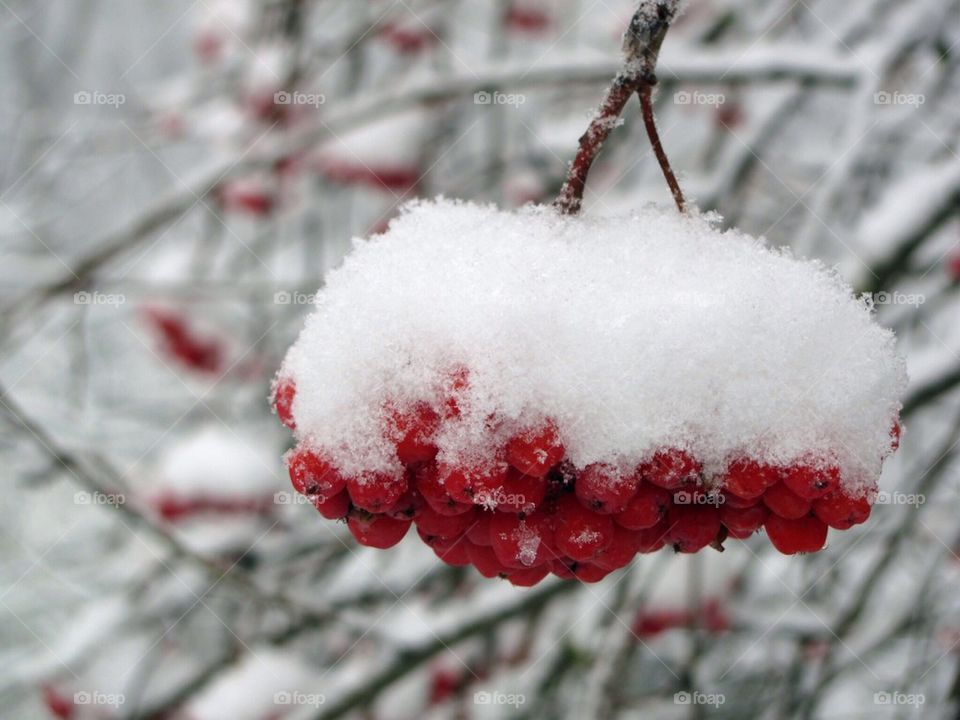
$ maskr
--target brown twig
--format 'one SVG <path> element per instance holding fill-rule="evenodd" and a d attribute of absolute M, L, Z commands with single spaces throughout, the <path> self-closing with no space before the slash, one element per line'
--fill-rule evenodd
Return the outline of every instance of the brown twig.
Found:
<path fill-rule="evenodd" d="M 553 206 L 562 214 L 575 215 L 580 212 L 588 173 L 604 142 L 615 125 L 629 98 L 635 93 L 639 94 L 646 132 L 681 213 L 685 206 L 684 199 L 658 136 L 650 102 L 651 88 L 656 84 L 655 69 L 663 39 L 678 10 L 678 0 L 642 0 L 624 35 L 623 46 L 624 62 L 586 131 L 579 139 L 579 147 L 567 177 Z"/>

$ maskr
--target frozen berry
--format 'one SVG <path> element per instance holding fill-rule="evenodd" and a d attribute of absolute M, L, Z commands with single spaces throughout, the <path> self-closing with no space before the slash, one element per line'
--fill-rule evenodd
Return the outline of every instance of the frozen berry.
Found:
<path fill-rule="evenodd" d="M 725 527 L 739 538 L 747 537 L 759 529 L 764 523 L 769 513 L 768 508 L 763 504 L 758 504 L 747 508 L 736 508 L 723 505 L 720 509 L 720 518 Z"/>
<path fill-rule="evenodd" d="M 478 510 L 475 516 L 476 522 L 467 529 L 466 536 L 473 544 L 484 546 L 490 546 L 491 542 L 490 531 L 491 523 L 495 513 L 491 511 L 482 510 Z"/>
<path fill-rule="evenodd" d="M 871 507 L 866 497 L 852 497 L 838 490 L 814 501 L 812 507 L 814 515 L 830 527 L 840 530 L 846 530 L 855 525 L 863 523 L 870 517 Z"/>
<path fill-rule="evenodd" d="M 761 496 L 765 490 L 778 482 L 781 473 L 777 467 L 757 462 L 748 458 L 739 458 L 728 465 L 723 481 L 723 486 L 728 492 L 741 498 L 749 499 Z"/>
<path fill-rule="evenodd" d="M 445 381 L 443 389 L 443 414 L 446 419 L 455 419 L 461 416 L 465 395 L 469 387 L 469 370 L 463 366 L 458 366 L 451 370 Z"/>
<path fill-rule="evenodd" d="M 507 569 L 502 565 L 491 547 L 487 546 L 479 546 L 472 543 L 467 545 L 467 552 L 472 563 L 479 573 L 485 577 L 490 578 L 496 577 L 502 575 L 506 575 Z"/>
<path fill-rule="evenodd" d="M 779 552 L 790 555 L 796 553 L 817 552 L 824 546 L 827 535 L 827 525 L 816 517 L 808 516 L 795 519 L 788 519 L 777 515 L 771 514 L 764 525 L 770 541 Z"/>
<path fill-rule="evenodd" d="M 348 519 L 348 527 L 351 533 L 360 544 L 370 547 L 385 549 L 393 546 L 400 542 L 410 527 L 410 521 L 397 520 L 383 515 L 377 515 L 355 510 Z"/>
<path fill-rule="evenodd" d="M 398 470 L 392 473 L 384 472 L 366 473 L 348 478 L 346 485 L 352 501 L 355 506 L 373 513 L 384 512 L 392 506 L 404 495 L 408 488 L 408 480 L 406 474 Z"/>
<path fill-rule="evenodd" d="M 387 413 L 390 437 L 394 441 L 398 459 L 406 465 L 432 460 L 437 455 L 437 449 L 433 439 L 439 425 L 440 417 L 426 402 L 419 402 L 403 410 L 388 405 Z"/>
<path fill-rule="evenodd" d="M 339 493 L 345 486 L 346 482 L 334 466 L 326 456 L 308 449 L 303 448 L 295 451 L 288 459 L 288 469 L 292 485 L 297 492 L 306 495 L 322 495 L 331 497 Z"/>
<path fill-rule="evenodd" d="M 582 582 L 591 583 L 598 582 L 607 576 L 611 572 L 593 563 L 576 561 L 571 559 L 556 559 L 551 564 L 551 571 L 559 577 L 569 579 L 576 579 Z"/>
<path fill-rule="evenodd" d="M 274 406 L 278 417 L 283 424 L 292 430 L 296 430 L 296 425 L 293 415 L 292 408 L 296 393 L 296 386 L 293 380 L 289 378 L 283 378 L 277 384 L 274 393 Z"/>
<path fill-rule="evenodd" d="M 438 542 L 434 543 L 433 549 L 438 558 L 447 564 L 453 566 L 464 566 L 472 564 L 467 549 L 469 543 L 461 537 L 453 539 L 442 539 Z"/>
<path fill-rule="evenodd" d="M 672 503 L 669 491 L 654 485 L 643 484 L 623 510 L 616 514 L 615 521 L 622 527 L 633 530 L 638 530 L 654 526 L 663 519 Z"/>
<path fill-rule="evenodd" d="M 548 421 L 541 426 L 528 429 L 514 436 L 507 444 L 506 450 L 508 462 L 515 468 L 524 474 L 541 477 L 551 470 L 564 457 L 564 448 L 560 440 L 557 428 L 554 423 Z"/>
<path fill-rule="evenodd" d="M 544 499 L 546 492 L 546 479 L 542 477 L 524 474 L 511 468 L 506 481 L 502 486 L 489 495 L 484 491 L 477 496 L 476 502 L 489 508 L 491 504 L 498 510 L 505 512 L 530 512 L 537 508 Z"/>
<path fill-rule="evenodd" d="M 320 515 L 327 519 L 333 520 L 340 519 L 346 516 L 350 507 L 350 500 L 348 492 L 345 489 L 332 496 L 319 495 L 313 496 L 313 503 Z"/>
<path fill-rule="evenodd" d="M 664 547 L 666 543 L 668 526 L 665 520 L 652 527 L 638 530 L 636 536 L 638 553 L 649 553 L 654 552 Z"/>
<path fill-rule="evenodd" d="M 810 501 L 797 495 L 784 484 L 780 483 L 768 489 L 764 494 L 763 499 L 764 503 L 772 512 L 781 517 L 789 519 L 795 519 L 807 515 L 810 509 Z"/>
<path fill-rule="evenodd" d="M 724 493 L 722 504 L 727 507 L 742 509 L 754 506 L 758 504 L 762 504 L 762 495 L 750 498 L 744 498 L 731 493 Z"/>
<path fill-rule="evenodd" d="M 415 521 L 419 530 L 427 535 L 448 538 L 458 537 L 466 532 L 475 522 L 473 509 L 471 512 L 452 516 L 439 514 L 427 503 L 421 510 Z"/>
<path fill-rule="evenodd" d="M 819 468 L 805 464 L 795 464 L 785 469 L 782 478 L 783 484 L 800 497 L 811 500 L 827 494 L 839 486 L 840 476 L 839 469 L 833 466 Z"/>
<path fill-rule="evenodd" d="M 681 450 L 675 449 L 669 449 L 656 452 L 651 460 L 641 465 L 640 472 L 645 480 L 655 485 L 670 490 L 677 489 L 684 485 L 696 483 L 699 479 L 702 467 L 699 462 L 689 454 Z"/>
<path fill-rule="evenodd" d="M 542 565 L 557 554 L 552 550 L 553 540 L 553 530 L 550 517 L 545 512 L 536 512 L 526 516 L 510 513 L 496 512 L 490 523 L 491 546 L 501 563 L 508 568 L 526 568 Z"/>
<path fill-rule="evenodd" d="M 528 568 L 512 569 L 507 571 L 506 578 L 512 585 L 520 587 L 531 587 L 535 585 L 545 578 L 550 572 L 550 567 L 547 563 Z"/>
<path fill-rule="evenodd" d="M 694 505 L 675 505 L 669 511 L 666 520 L 668 528 L 666 542 L 674 547 L 677 552 L 693 553 L 709 545 L 717 536 L 721 527 L 720 515 L 714 506 Z"/>
<path fill-rule="evenodd" d="M 558 500 L 555 517 L 555 544 L 559 552 L 576 561 L 588 561 L 609 545 L 613 538 L 614 524 L 611 517 L 607 515 L 600 515 L 584 508 L 573 496 L 565 495 Z"/>
<path fill-rule="evenodd" d="M 465 503 L 486 504 L 477 499 L 485 493 L 489 493 L 501 487 L 506 482 L 509 467 L 505 460 L 495 458 L 484 462 L 449 465 L 445 463 L 441 464 L 438 469 L 438 478 L 447 493 L 458 502 Z"/>
<path fill-rule="evenodd" d="M 408 487 L 405 493 L 392 505 L 384 513 L 396 519 L 404 519 L 411 520 L 416 518 L 425 503 L 422 495 L 413 487 Z"/>
<path fill-rule="evenodd" d="M 595 463 L 585 467 L 576 479 L 575 488 L 576 496 L 584 506 L 596 512 L 608 514 L 620 512 L 637 492 L 640 485 L 640 477 L 636 472 L 624 473 L 609 464 Z"/>
<path fill-rule="evenodd" d="M 593 562 L 604 569 L 611 571 L 619 569 L 628 565 L 637 553 L 641 537 L 641 530 L 629 530 L 615 524 L 613 538 L 609 546 L 598 553 Z"/>
<path fill-rule="evenodd" d="M 438 513 L 444 515 L 458 515 L 468 512 L 473 508 L 472 504 L 458 502 L 448 493 L 446 487 L 441 483 L 437 466 L 433 463 L 427 463 L 418 467 L 414 472 L 414 481 L 417 489 L 429 506 Z"/>

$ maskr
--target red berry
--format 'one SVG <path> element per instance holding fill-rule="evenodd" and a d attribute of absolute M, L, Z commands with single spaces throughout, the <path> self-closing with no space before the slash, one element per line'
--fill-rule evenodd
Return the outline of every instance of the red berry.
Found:
<path fill-rule="evenodd" d="M 490 537 L 493 550 L 500 562 L 508 568 L 527 568 L 541 565 L 557 555 L 552 549 L 553 541 L 553 532 L 551 518 L 543 511 L 524 516 L 511 513 L 496 512 L 490 523 Z"/>
<path fill-rule="evenodd" d="M 290 378 L 283 378 L 277 384 L 274 393 L 274 406 L 279 419 L 286 426 L 292 430 L 296 430 L 296 425 L 293 414 L 292 407 L 296 394 L 296 386 L 294 381 Z"/>
<path fill-rule="evenodd" d="M 677 552 L 693 553 L 709 545 L 717 536 L 721 528 L 720 514 L 715 507 L 699 505 L 675 505 L 669 510 L 666 521 L 668 527 L 666 540 Z"/>
<path fill-rule="evenodd" d="M 557 559 L 551 562 L 551 571 L 557 576 L 566 579 L 576 579 L 582 582 L 591 583 L 598 582 L 608 575 L 609 571 L 595 564 L 587 562 L 580 562 L 566 558 L 564 559 Z"/>
<path fill-rule="evenodd" d="M 677 489 L 686 484 L 692 484 L 697 483 L 702 469 L 699 462 L 689 454 L 681 450 L 675 449 L 669 449 L 656 452 L 650 460 L 641 466 L 640 471 L 644 479 L 653 484 L 669 490 Z"/>
<path fill-rule="evenodd" d="M 458 502 L 466 503 L 485 504 L 477 498 L 484 493 L 498 489 L 506 482 L 509 467 L 505 461 L 496 458 L 488 461 L 474 464 L 451 465 L 441 464 L 438 470 L 439 479 L 447 493 Z"/>
<path fill-rule="evenodd" d="M 833 466 L 819 468 L 803 464 L 797 464 L 787 468 L 783 474 L 782 483 L 800 497 L 811 500 L 827 494 L 839 486 L 840 476 L 839 469 Z"/>
<path fill-rule="evenodd" d="M 348 527 L 351 533 L 360 544 L 370 547 L 385 549 L 393 546 L 400 542 L 410 527 L 410 521 L 397 520 L 384 515 L 376 515 L 361 511 L 353 511 L 348 519 Z"/>
<path fill-rule="evenodd" d="M 893 424 L 890 433 L 891 441 L 890 445 L 891 451 L 895 451 L 899 448 L 902 431 L 902 426 L 899 420 L 895 420 Z"/>
<path fill-rule="evenodd" d="M 720 518 L 725 527 L 738 538 L 747 537 L 759 529 L 765 521 L 770 512 L 764 503 L 745 508 L 736 508 L 723 505 L 720 509 Z"/>
<path fill-rule="evenodd" d="M 654 552 L 664 547 L 666 543 L 668 526 L 665 520 L 652 527 L 642 529 L 637 531 L 637 553 L 649 553 Z"/>
<path fill-rule="evenodd" d="M 636 555 L 642 535 L 640 530 L 631 530 L 615 525 L 613 539 L 609 546 L 597 554 L 593 562 L 604 569 L 611 571 L 619 569 L 628 565 Z"/>
<path fill-rule="evenodd" d="M 396 519 L 402 519 L 411 520 L 417 517 L 425 503 L 421 494 L 413 487 L 408 487 L 407 491 L 392 505 L 384 513 Z"/>
<path fill-rule="evenodd" d="M 397 455 L 402 464 L 407 465 L 431 460 L 437 455 L 437 448 L 433 440 L 440 423 L 440 416 L 425 402 L 418 402 L 408 408 L 398 409 L 389 404 L 386 410 L 389 436 L 395 444 Z"/>
<path fill-rule="evenodd" d="M 807 515 L 810 509 L 810 501 L 799 496 L 785 485 L 781 483 L 771 487 L 764 493 L 763 502 L 772 512 L 781 517 L 789 519 L 796 519 Z"/>
<path fill-rule="evenodd" d="M 770 515 L 765 524 L 766 531 L 771 542 L 779 552 L 790 555 L 795 553 L 819 551 L 824 546 L 827 535 L 827 526 L 819 518 L 808 516 L 797 519 L 789 519 L 774 515 Z"/>
<path fill-rule="evenodd" d="M 564 447 L 561 443 L 556 425 L 551 421 L 546 421 L 543 425 L 520 432 L 507 443 L 506 449 L 508 462 L 516 469 L 525 474 L 540 477 L 544 475 L 563 459 L 564 453 Z"/>
<path fill-rule="evenodd" d="M 594 513 L 581 506 L 573 496 L 565 495 L 559 499 L 555 516 L 555 542 L 558 552 L 576 561 L 585 561 L 590 560 L 611 543 L 614 533 L 614 524 L 610 516 Z"/>
<path fill-rule="evenodd" d="M 762 495 L 751 498 L 744 498 L 731 493 L 724 493 L 722 504 L 727 507 L 742 509 L 754 506 L 762 503 Z"/>
<path fill-rule="evenodd" d="M 670 493 L 666 489 L 643 483 L 624 509 L 615 516 L 615 521 L 622 527 L 633 530 L 638 530 L 655 526 L 663 519 L 672 503 Z"/>
<path fill-rule="evenodd" d="M 464 400 L 464 396 L 469 388 L 469 370 L 463 366 L 458 366 L 451 370 L 444 383 L 443 392 L 444 399 L 443 404 L 443 416 L 447 419 L 455 419 L 460 417 Z"/>
<path fill-rule="evenodd" d="M 45 684 L 42 688 L 42 693 L 43 701 L 48 711 L 55 717 L 61 720 L 70 720 L 74 715 L 76 709 L 73 697 L 58 692 L 54 687 Z"/>
<path fill-rule="evenodd" d="M 427 463 L 417 468 L 414 474 L 414 480 L 417 489 L 429 506 L 438 513 L 444 515 L 458 515 L 468 512 L 473 508 L 472 504 L 457 502 L 447 491 L 446 487 L 441 484 L 437 466 L 433 463 Z"/>
<path fill-rule="evenodd" d="M 487 546 L 479 546 L 471 543 L 467 545 L 467 552 L 472 563 L 479 573 L 485 577 L 490 578 L 505 575 L 509 571 L 502 565 L 491 547 Z"/>
<path fill-rule="evenodd" d="M 624 509 L 637 492 L 640 485 L 640 476 L 636 473 L 622 473 L 616 468 L 610 465 L 598 463 L 586 466 L 576 479 L 575 486 L 576 496 L 584 506 L 596 512 L 610 514 L 619 512 Z"/>
<path fill-rule="evenodd" d="M 507 512 L 532 512 L 544 500 L 546 492 L 546 478 L 524 474 L 511 468 L 505 483 L 491 494 L 482 491 L 476 498 L 479 503 L 488 507 L 492 504 L 500 511 Z"/>
<path fill-rule="evenodd" d="M 306 495 L 322 495 L 331 497 L 339 493 L 347 485 L 345 480 L 326 456 L 305 448 L 300 448 L 288 457 L 288 469 L 292 485 L 297 492 Z"/>
<path fill-rule="evenodd" d="M 774 466 L 757 462 L 749 458 L 738 458 L 729 464 L 725 474 L 723 487 L 730 493 L 744 499 L 756 498 L 762 495 L 767 488 L 777 483 L 780 478 L 780 470 Z"/>
<path fill-rule="evenodd" d="M 346 516 L 350 507 L 350 498 L 347 490 L 342 490 L 336 494 L 331 496 L 319 495 L 313 496 L 313 503 L 318 511 L 324 518 L 332 520 L 340 519 Z"/>
<path fill-rule="evenodd" d="M 433 544 L 433 549 L 438 558 L 447 564 L 453 566 L 465 566 L 471 564 L 471 561 L 467 549 L 469 542 L 463 538 L 459 537 L 454 539 L 441 539 Z"/>
<path fill-rule="evenodd" d="M 427 535 L 444 538 L 455 538 L 465 533 L 475 523 L 475 514 L 472 509 L 467 513 L 452 516 L 438 514 L 428 503 L 421 510 L 415 521 L 418 529 Z"/>
<path fill-rule="evenodd" d="M 466 530 L 466 536 L 473 544 L 483 546 L 491 546 L 490 527 L 495 513 L 491 511 L 486 511 L 481 509 L 477 511 L 475 518 L 476 522 Z"/>
<path fill-rule="evenodd" d="M 399 500 L 408 489 L 408 480 L 406 475 L 398 470 L 393 473 L 380 472 L 366 473 L 348 478 L 346 484 L 352 501 L 355 506 L 372 513 L 385 512 Z"/>
<path fill-rule="evenodd" d="M 870 517 L 871 507 L 866 497 L 852 497 L 838 490 L 814 501 L 812 507 L 814 515 L 830 527 L 840 530 L 846 530 L 855 525 L 863 523 Z"/>
<path fill-rule="evenodd" d="M 535 585 L 545 578 L 550 572 L 550 567 L 547 563 L 538 566 L 527 568 L 509 570 L 506 576 L 507 581 L 515 586 L 522 587 L 531 587 Z"/>

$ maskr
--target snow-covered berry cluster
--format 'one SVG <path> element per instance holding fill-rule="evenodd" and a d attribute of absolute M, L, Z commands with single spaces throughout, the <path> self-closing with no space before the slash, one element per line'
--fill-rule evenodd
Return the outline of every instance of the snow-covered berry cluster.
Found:
<path fill-rule="evenodd" d="M 882 461 L 899 440 L 898 399 L 906 377 L 889 333 L 873 324 L 869 306 L 823 268 L 769 251 L 751 238 L 716 232 L 708 221 L 652 211 L 621 219 L 562 218 L 543 208 L 512 213 L 442 201 L 414 205 L 381 237 L 362 242 L 319 295 L 316 311 L 288 356 L 273 392 L 277 413 L 298 439 L 287 463 L 295 490 L 311 498 L 323 517 L 344 520 L 359 543 L 383 549 L 398 543 L 412 527 L 441 560 L 519 585 L 533 585 L 549 574 L 595 582 L 636 556 L 666 546 L 689 554 L 764 530 L 775 548 L 785 554 L 817 551 L 825 545 L 828 526 L 842 531 L 867 520 Z"/>
<path fill-rule="evenodd" d="M 449 566 L 473 565 L 484 577 L 501 577 L 521 586 L 533 585 L 549 574 L 593 583 L 629 563 L 637 555 L 669 546 L 678 552 L 694 553 L 710 545 L 719 549 L 727 538 L 744 539 L 763 528 L 776 549 L 785 554 L 816 552 L 825 546 L 828 526 L 842 531 L 868 520 L 872 506 L 867 495 L 845 491 L 838 467 L 809 459 L 786 466 L 774 466 L 746 457 L 734 458 L 718 476 L 708 477 L 701 462 L 683 450 L 664 447 L 636 466 L 625 470 L 602 462 L 577 468 L 569 459 L 555 423 L 549 419 L 518 432 L 484 459 L 438 460 L 437 437 L 444 422 L 455 425 L 460 417 L 458 391 L 467 388 L 469 373 L 459 368 L 444 386 L 451 391 L 437 403 L 418 402 L 407 408 L 385 407 L 383 434 L 393 445 L 398 463 L 393 471 L 348 474 L 341 471 L 330 456 L 306 443 L 288 455 L 288 467 L 293 488 L 310 499 L 324 518 L 345 521 L 359 544 L 384 549 L 399 543 L 413 524 L 420 538 Z M 288 377 L 277 384 L 273 403 L 283 424 L 296 428 L 291 409 L 296 395 L 296 383 Z M 891 433 L 891 449 L 895 449 L 901 428 L 897 423 Z"/>

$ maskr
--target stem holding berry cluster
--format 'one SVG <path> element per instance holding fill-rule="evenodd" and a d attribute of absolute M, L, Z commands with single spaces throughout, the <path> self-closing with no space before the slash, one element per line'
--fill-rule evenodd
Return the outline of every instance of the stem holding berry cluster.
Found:
<path fill-rule="evenodd" d="M 651 91 L 656 82 L 655 69 L 662 41 L 679 8 L 679 0 L 642 0 L 624 35 L 623 46 L 624 62 L 585 133 L 580 137 L 578 150 L 554 206 L 561 214 L 574 215 L 580 213 L 588 172 L 631 96 L 636 93 L 640 100 L 644 125 L 659 164 L 680 212 L 684 212 L 686 203 L 678 182 L 671 168 L 657 131 L 651 101 Z"/>

